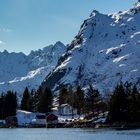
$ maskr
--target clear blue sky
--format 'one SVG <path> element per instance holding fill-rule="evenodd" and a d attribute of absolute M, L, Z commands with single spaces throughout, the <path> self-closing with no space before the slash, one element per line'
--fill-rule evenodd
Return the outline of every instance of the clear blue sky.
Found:
<path fill-rule="evenodd" d="M 47 45 L 55 43 L 56 41 L 60 41 L 66 44 L 71 42 L 74 37 L 77 33 L 83 20 L 87 18 L 92 10 L 95 9 L 103 13 L 110 13 L 122 10 L 125 10 L 131 7 L 138 0 L 0 0 L 0 51 L 3 51 L 5 49 L 9 51 L 9 52 L 14 51 L 18 52 L 21 51 L 28 53 L 33 49 L 34 50 L 45 47 Z"/>

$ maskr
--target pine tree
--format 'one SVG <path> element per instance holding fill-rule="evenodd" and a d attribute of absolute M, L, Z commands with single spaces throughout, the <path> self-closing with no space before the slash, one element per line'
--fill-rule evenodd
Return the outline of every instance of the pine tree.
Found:
<path fill-rule="evenodd" d="M 74 109 L 76 105 L 75 100 L 76 96 L 75 95 L 74 89 L 71 84 L 68 88 L 68 95 L 67 102 L 70 106 L 71 104 L 72 110 L 72 120 L 74 116 Z"/>
<path fill-rule="evenodd" d="M 111 97 L 111 93 L 109 89 L 105 89 L 104 91 L 103 104 L 104 108 L 103 106 L 104 110 L 104 112 L 107 111 L 109 111 L 109 106 Z"/>
<path fill-rule="evenodd" d="M 40 96 L 38 107 L 38 111 L 41 113 L 46 113 L 51 112 L 52 108 L 53 99 L 53 95 L 50 89 L 46 87 L 47 88 L 43 91 L 45 92 L 42 92 L 42 94 Z"/>
<path fill-rule="evenodd" d="M 82 87 L 78 86 L 75 93 L 75 107 L 77 108 L 78 112 L 78 114 L 81 114 L 83 110 L 85 102 L 84 93 L 84 91 L 80 88 Z"/>
<path fill-rule="evenodd" d="M 126 95 L 130 96 L 132 92 L 132 83 L 126 82 L 124 85 L 124 90 L 126 94 Z"/>
<path fill-rule="evenodd" d="M 31 105 L 30 98 L 31 100 L 30 95 L 28 88 L 26 87 L 24 91 L 23 96 L 21 102 L 21 108 L 20 106 L 21 110 L 23 110 L 30 111 L 31 109 Z"/>
<path fill-rule="evenodd" d="M 108 121 L 113 122 L 119 122 L 128 121 L 128 97 L 124 90 L 123 84 L 122 83 L 118 85 L 117 85 L 111 98 L 110 105 L 110 111 L 108 117 Z"/>
<path fill-rule="evenodd" d="M 60 90 L 59 95 L 59 105 L 61 105 L 67 103 L 68 103 L 68 97 L 69 99 L 68 95 L 69 97 L 68 92 L 68 91 L 66 87 L 62 87 Z"/>
<path fill-rule="evenodd" d="M 86 103 L 85 112 L 89 112 L 87 113 L 91 112 L 94 113 L 99 111 L 99 104 L 101 99 L 100 96 L 99 92 L 96 88 L 95 90 L 90 84 L 88 91 L 86 95 Z"/>
<path fill-rule="evenodd" d="M 136 86 L 133 86 L 133 87 L 130 100 L 129 105 L 129 115 L 130 121 L 135 122 L 136 122 L 140 121 L 140 95 L 138 91 Z"/>
<path fill-rule="evenodd" d="M 33 101 L 33 108 L 34 112 L 39 112 L 39 103 L 41 98 L 42 92 L 41 86 L 40 86 L 37 91 L 34 92 Z"/>
<path fill-rule="evenodd" d="M 3 111 L 4 101 L 4 97 L 3 92 L 0 97 L 0 117 L 1 121 L 3 118 Z"/>
<path fill-rule="evenodd" d="M 35 91 L 33 90 L 31 90 L 30 97 L 30 110 L 31 112 L 35 112 L 35 104 L 34 99 Z"/>
<path fill-rule="evenodd" d="M 16 115 L 17 103 L 17 99 L 16 94 L 10 91 L 8 91 L 6 95 L 4 97 L 3 114 L 4 119 L 5 118 L 9 116 L 15 116 Z"/>
<path fill-rule="evenodd" d="M 67 103 L 70 104 L 74 109 L 75 103 L 75 96 L 76 98 L 75 93 L 74 89 L 75 91 L 74 86 L 73 88 L 71 84 L 68 88 L 68 94 Z"/>

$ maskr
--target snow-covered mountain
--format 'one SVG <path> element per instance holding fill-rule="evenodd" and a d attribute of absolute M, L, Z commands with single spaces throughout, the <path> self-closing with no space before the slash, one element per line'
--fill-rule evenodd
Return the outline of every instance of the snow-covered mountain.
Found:
<path fill-rule="evenodd" d="M 58 89 L 61 85 L 65 85 L 69 84 L 74 85 L 79 84 L 85 87 L 90 84 L 92 84 L 98 88 L 102 93 L 106 90 L 112 90 L 117 83 L 121 81 L 126 83 L 126 81 L 139 84 L 140 82 L 140 2 L 137 2 L 131 10 L 125 11 L 107 15 L 108 14 L 102 14 L 94 10 L 91 14 L 88 19 L 85 20 L 81 27 L 79 32 L 72 42 L 67 51 L 59 60 L 57 67 L 47 76 L 42 85 L 51 87 L 53 89 Z"/>
<path fill-rule="evenodd" d="M 18 95 L 22 94 L 22 93 L 26 86 L 30 88 L 28 89 L 37 89 L 46 76 L 51 71 L 55 68 L 59 58 L 66 50 L 66 46 L 60 42 L 57 42 L 56 44 L 48 46 L 42 49 L 35 51 L 30 51 L 32 52 L 28 55 L 26 55 L 22 53 L 8 53 L 7 51 L 1 52 L 0 53 L 0 93 L 9 90 L 17 91 L 20 94 Z"/>

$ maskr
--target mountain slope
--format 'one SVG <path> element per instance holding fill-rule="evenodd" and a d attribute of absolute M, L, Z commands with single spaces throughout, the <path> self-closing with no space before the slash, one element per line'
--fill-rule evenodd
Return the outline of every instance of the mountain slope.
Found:
<path fill-rule="evenodd" d="M 0 92 L 4 92 L 8 90 L 18 91 L 17 92 L 21 95 L 26 86 L 30 88 L 31 89 L 37 89 L 41 83 L 44 79 L 47 74 L 54 69 L 60 57 L 66 50 L 66 46 L 60 42 L 58 42 L 54 45 L 51 45 L 39 50 L 35 51 L 30 51 L 32 52 L 28 55 L 26 55 L 22 53 L 8 53 L 7 51 L 1 52 L 0 53 L 0 67 L 1 65 L 0 72 Z"/>
<path fill-rule="evenodd" d="M 75 85 L 79 84 L 85 87 L 92 84 L 98 88 L 102 93 L 106 90 L 112 90 L 117 83 L 121 81 L 125 82 L 127 81 L 138 84 L 140 81 L 140 3 L 138 2 L 133 8 L 127 11 L 120 12 L 108 15 L 102 14 L 97 11 L 93 11 L 88 19 L 86 19 L 82 25 L 78 34 L 72 42 L 64 56 L 60 58 L 57 67 L 53 71 L 53 72 L 48 75 L 42 85 L 43 87 L 48 86 L 55 90 L 62 85 L 66 85 L 68 84 Z"/>

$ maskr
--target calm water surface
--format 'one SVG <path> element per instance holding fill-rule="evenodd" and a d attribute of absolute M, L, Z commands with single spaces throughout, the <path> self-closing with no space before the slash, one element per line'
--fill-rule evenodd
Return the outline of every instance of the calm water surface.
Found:
<path fill-rule="evenodd" d="M 99 130 L 91 129 L 44 129 L 33 129 L 28 128 L 24 129 L 0 129 L 0 140 L 140 140 L 140 130 L 134 130 L 122 131 L 118 131 L 106 129 L 97 129 Z"/>

